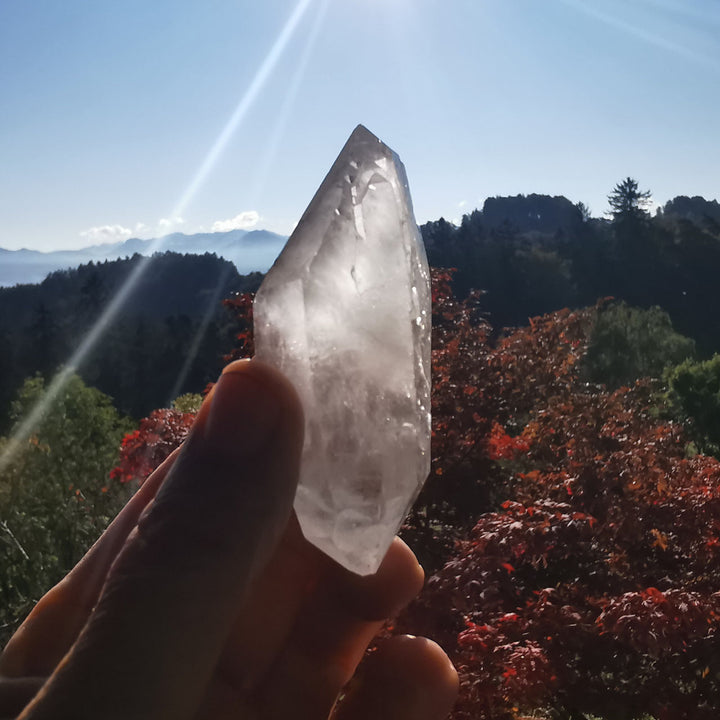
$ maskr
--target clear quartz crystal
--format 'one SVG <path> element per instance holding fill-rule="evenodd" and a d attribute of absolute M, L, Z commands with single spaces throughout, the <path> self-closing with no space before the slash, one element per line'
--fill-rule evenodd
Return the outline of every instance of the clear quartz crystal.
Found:
<path fill-rule="evenodd" d="M 430 470 L 430 366 L 431 302 L 428 263 L 414 216 L 404 167 L 396 154 L 362 126 L 356 127 L 256 295 L 254 310 L 255 356 L 279 369 L 292 381 L 301 398 L 305 413 L 305 442 L 295 508 L 305 537 L 348 569 L 363 575 L 376 571 Z"/>

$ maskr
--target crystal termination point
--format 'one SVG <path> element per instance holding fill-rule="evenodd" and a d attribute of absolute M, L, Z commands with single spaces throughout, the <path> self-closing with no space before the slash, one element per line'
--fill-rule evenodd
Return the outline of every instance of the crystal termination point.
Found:
<path fill-rule="evenodd" d="M 305 538 L 347 568 L 362 575 L 375 572 L 430 471 L 430 358 L 431 302 L 429 272 L 425 252 L 414 216 L 404 168 L 398 156 L 363 126 L 356 127 L 256 295 L 254 313 L 256 357 L 280 370 L 294 383 L 305 410 L 305 442 L 295 508 Z"/>

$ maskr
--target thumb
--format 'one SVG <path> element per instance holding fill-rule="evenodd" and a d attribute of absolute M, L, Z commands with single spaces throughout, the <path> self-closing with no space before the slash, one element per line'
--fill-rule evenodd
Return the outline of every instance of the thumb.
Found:
<path fill-rule="evenodd" d="M 22 717 L 191 718 L 202 697 L 242 601 L 256 576 L 271 556 L 289 519 L 297 480 L 302 442 L 302 413 L 295 391 L 279 373 L 255 361 L 242 361 L 227 367 L 199 414 L 192 432 L 155 500 L 143 514 L 111 570 L 96 609 L 80 637 L 50 682 Z"/>

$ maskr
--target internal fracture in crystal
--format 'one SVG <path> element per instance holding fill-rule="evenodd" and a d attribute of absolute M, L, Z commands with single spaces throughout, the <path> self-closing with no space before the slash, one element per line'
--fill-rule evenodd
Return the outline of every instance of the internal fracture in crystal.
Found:
<path fill-rule="evenodd" d="M 404 167 L 396 154 L 362 126 L 356 127 L 256 295 L 254 310 L 256 357 L 280 369 L 291 380 L 301 397 L 305 414 L 305 442 L 295 508 L 305 538 L 349 569 L 362 575 L 375 572 L 430 470 L 430 335 L 431 331 L 430 282 L 425 250 L 415 221 Z"/>

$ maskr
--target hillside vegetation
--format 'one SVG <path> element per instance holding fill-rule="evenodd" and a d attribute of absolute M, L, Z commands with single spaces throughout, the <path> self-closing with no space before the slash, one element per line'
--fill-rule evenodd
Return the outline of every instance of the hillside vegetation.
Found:
<path fill-rule="evenodd" d="M 720 215 L 716 201 L 677 197 L 652 217 L 647 211 L 649 196 L 629 177 L 610 193 L 611 216 L 600 220 L 566 199 L 538 195 L 491 199 L 456 226 L 441 220 L 422 227 L 432 264 L 458 268 L 433 271 L 433 425 L 431 474 L 401 532 L 427 569 L 428 581 L 420 597 L 384 630 L 432 636 L 449 652 L 461 676 L 461 693 L 452 720 L 695 719 L 715 718 L 720 704 L 720 374 L 717 277 L 720 270 Z M 260 276 L 241 278 L 216 257 L 162 256 L 93 355 L 72 380 L 0 477 L 0 532 L 5 578 L 0 585 L 0 625 L 6 638 L 38 596 L 66 572 L 125 499 L 186 436 L 202 397 L 196 394 L 170 402 L 183 391 L 200 392 L 226 359 L 252 355 L 252 295 Z M 20 389 L 7 417 L 14 426 L 37 400 L 60 359 L 96 318 L 139 258 L 52 275 L 42 285 L 0 293 L 0 317 L 10 351 L 3 356 Z M 201 326 L 206 329 L 197 357 L 188 350 Z M 114 401 L 87 384 L 109 389 Z M 0 437 L 0 451 L 11 442 Z"/>
<path fill-rule="evenodd" d="M 677 331 L 696 340 L 700 352 L 707 355 L 720 350 L 720 282 L 720 204 L 700 198 L 675 197 L 653 216 L 644 210 L 642 192 L 630 177 L 613 191 L 622 205 L 607 218 L 593 218 L 582 204 L 574 205 L 566 198 L 535 195 L 488 199 L 482 208 L 464 216 L 458 227 L 442 219 L 421 226 L 431 266 L 458 268 L 454 281 L 456 291 L 463 297 L 471 287 L 485 290 L 482 306 L 497 327 L 524 325 L 529 317 L 567 307 L 576 308 L 594 304 L 598 298 L 611 296 L 643 309 L 658 306 L 668 313 Z"/>
<path fill-rule="evenodd" d="M 232 330 L 220 301 L 238 291 L 257 289 L 260 281 L 260 274 L 240 276 L 232 263 L 212 255 L 185 255 L 165 253 L 156 256 L 90 354 L 83 360 L 77 371 L 85 382 L 110 396 L 119 411 L 139 418 L 184 392 L 200 390 L 220 372 L 223 354 L 232 338 Z M 147 261 L 139 255 L 131 258 L 88 264 L 72 270 L 54 272 L 38 285 L 24 285 L 0 289 L 0 427 L 7 427 L 9 403 L 25 378 L 38 373 L 47 380 L 68 360 L 139 263 Z M 196 339 L 198 344 L 196 356 L 185 366 Z"/>

